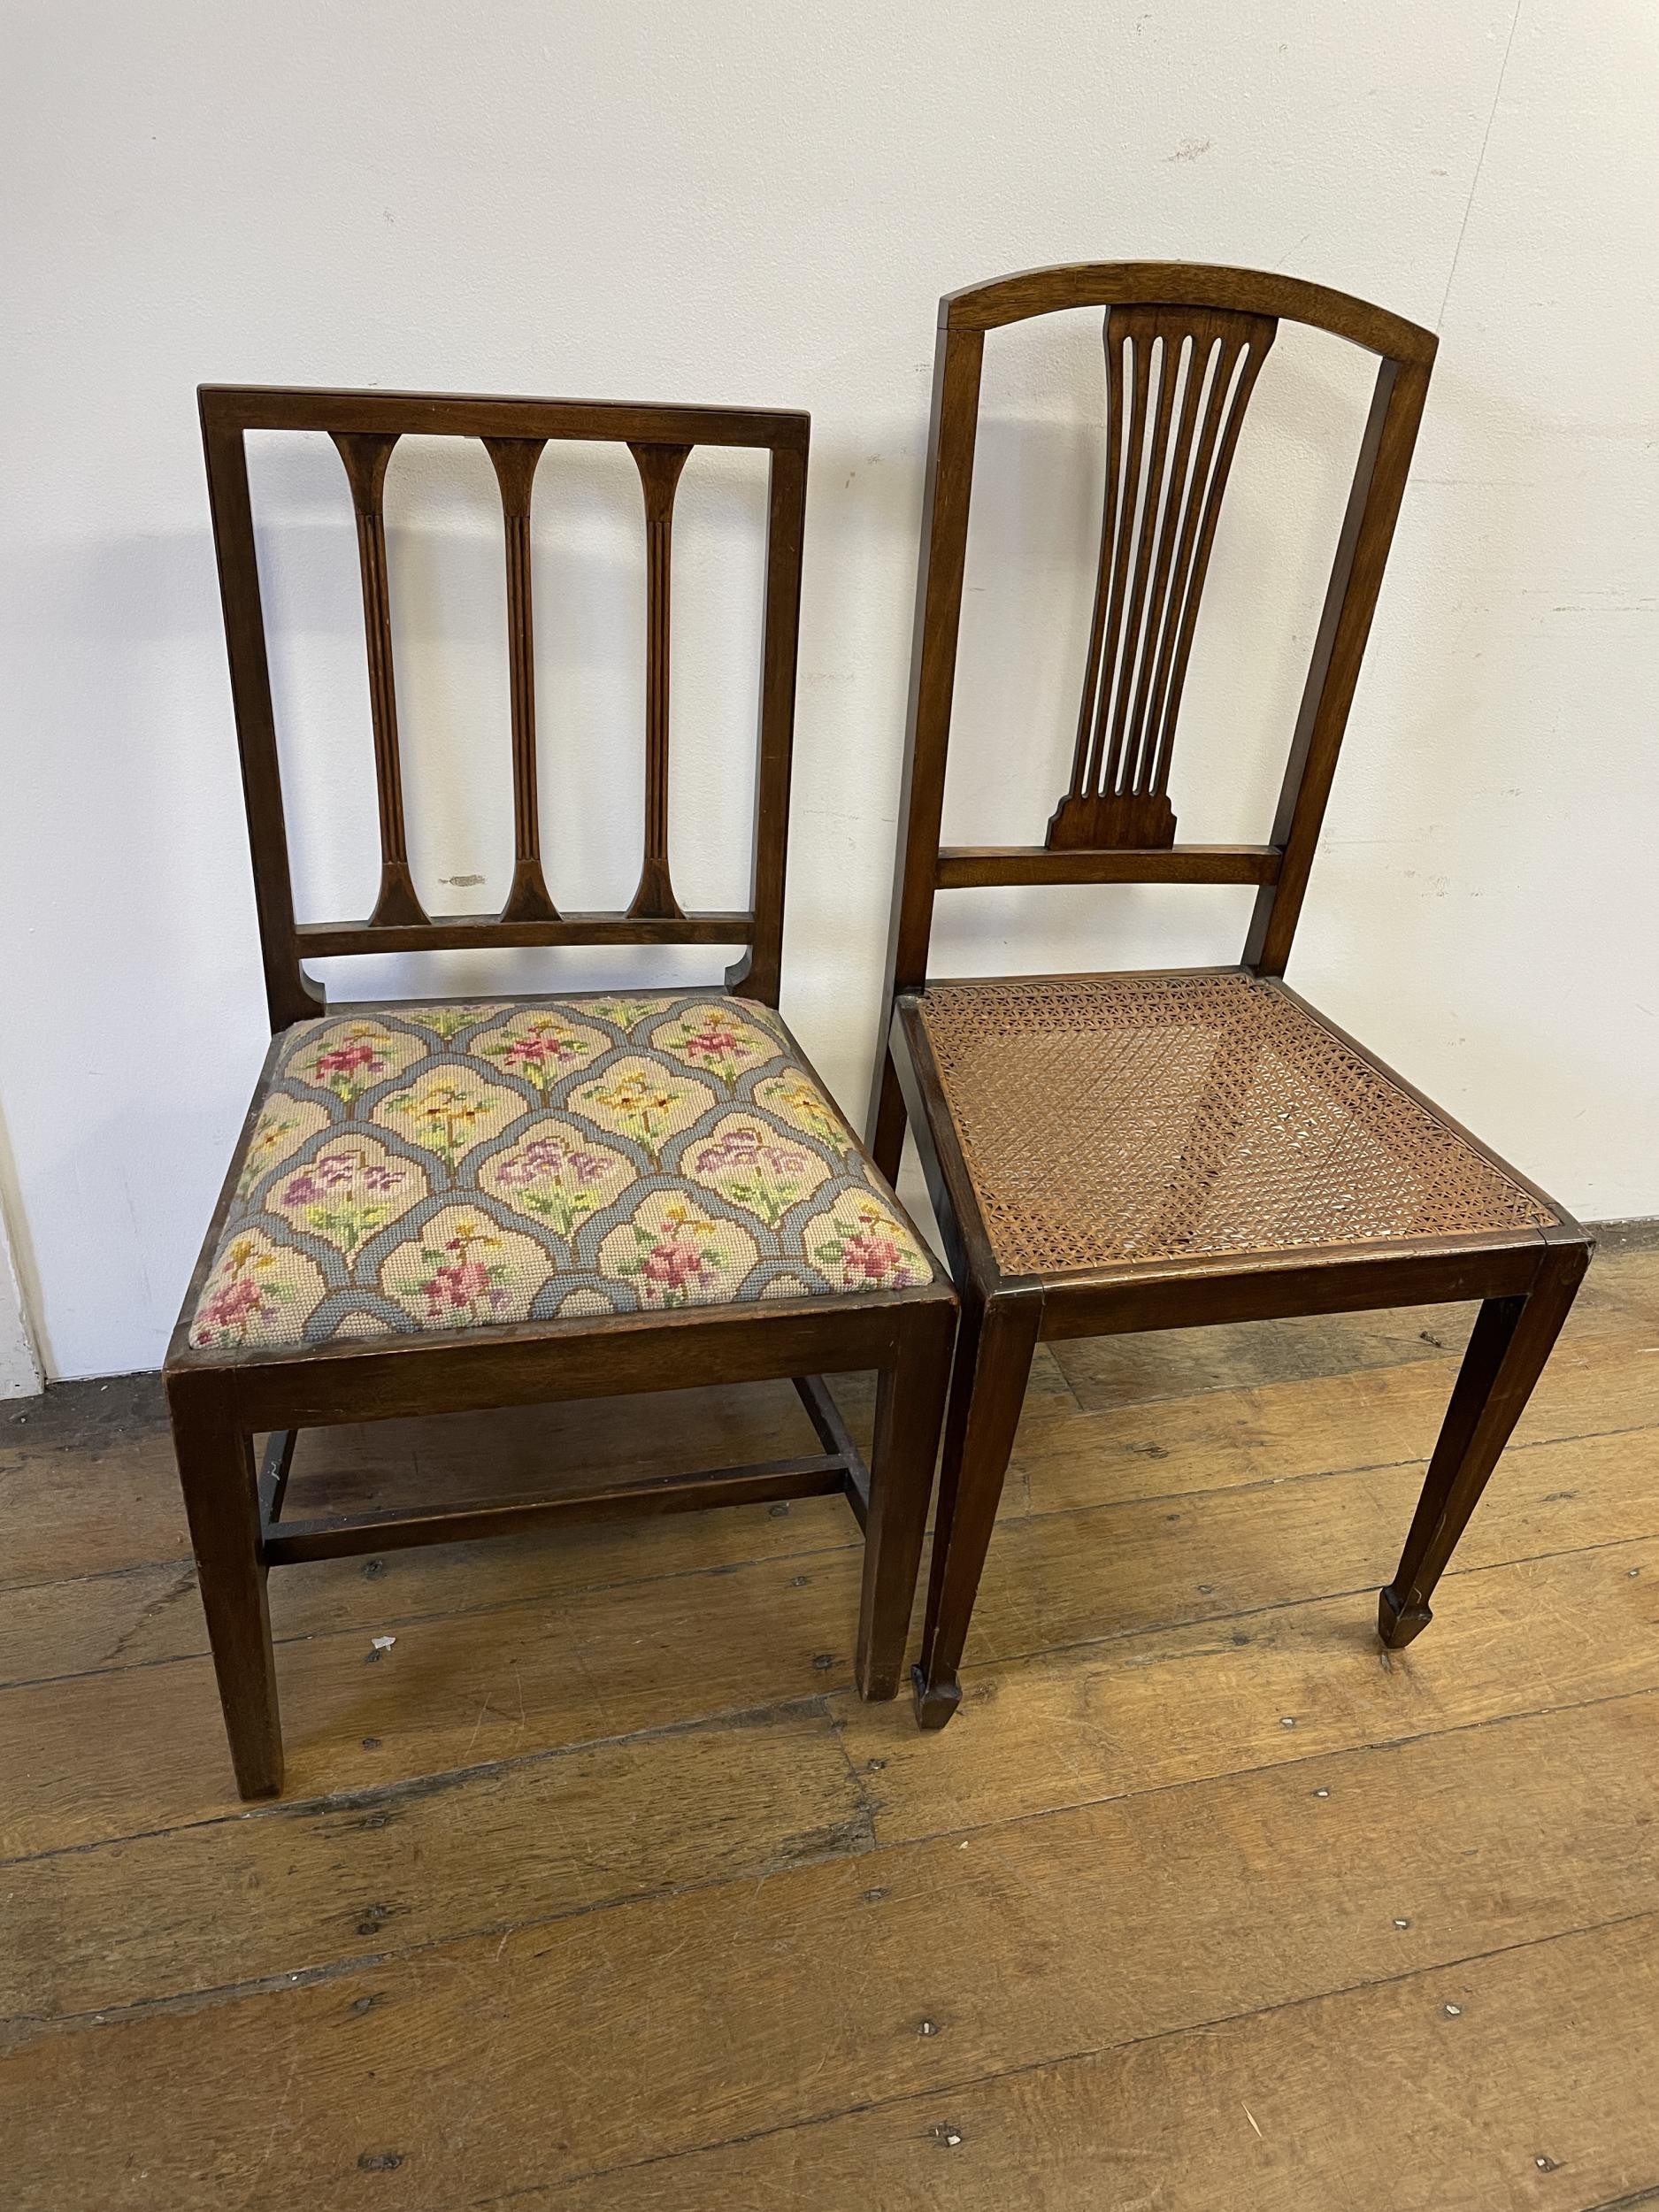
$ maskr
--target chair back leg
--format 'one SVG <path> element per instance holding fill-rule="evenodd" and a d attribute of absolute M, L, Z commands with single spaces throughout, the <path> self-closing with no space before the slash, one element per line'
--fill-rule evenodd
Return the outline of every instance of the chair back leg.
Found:
<path fill-rule="evenodd" d="M 895 1189 L 907 1125 L 906 1110 L 896 1068 L 884 1026 L 878 1056 L 867 1141 L 877 1167 Z"/>
<path fill-rule="evenodd" d="M 1536 1282 L 1525 1295 L 1486 1300 L 1477 1317 L 1396 1574 L 1379 1597 L 1379 1631 L 1386 1645 L 1398 1649 L 1410 1643 L 1432 1618 L 1428 1601 L 1541 1374 L 1588 1263 L 1591 1246 L 1577 1240 L 1549 1243 Z"/>

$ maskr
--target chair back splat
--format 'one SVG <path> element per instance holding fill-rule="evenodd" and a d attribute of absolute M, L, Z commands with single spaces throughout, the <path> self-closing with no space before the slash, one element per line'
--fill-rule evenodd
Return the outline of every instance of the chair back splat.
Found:
<path fill-rule="evenodd" d="M 925 985 L 935 894 L 943 889 L 1012 884 L 1167 882 L 1256 885 L 1258 890 L 1242 963 L 1263 976 L 1284 973 L 1413 449 L 1437 341 L 1431 333 L 1347 295 L 1276 274 L 1200 265 L 1125 263 L 1067 265 L 1019 274 L 949 295 L 941 303 L 902 813 L 903 841 L 889 941 L 888 996 Z M 1041 846 L 950 848 L 940 841 L 986 333 L 1052 311 L 1102 307 L 1106 373 L 1106 465 L 1100 554 L 1071 776 Z M 1246 411 L 1281 319 L 1327 330 L 1379 356 L 1378 377 L 1268 844 L 1179 844 L 1168 787 L 1181 696 L 1217 518 Z"/>
<path fill-rule="evenodd" d="M 695 943 L 748 947 L 726 979 L 728 989 L 775 1006 L 779 995 L 809 417 L 792 411 L 206 385 L 199 396 L 272 1029 L 318 1015 L 325 1001 L 301 965 L 306 956 L 498 946 Z M 403 434 L 472 436 L 485 444 L 499 485 L 504 526 L 515 856 L 510 891 L 498 914 L 429 917 L 411 876 L 404 822 L 384 517 L 385 472 Z M 538 813 L 530 521 L 533 478 L 545 445 L 552 439 L 626 442 L 641 474 L 646 529 L 646 790 L 644 847 L 639 886 L 626 913 L 564 913 L 542 872 Z M 342 460 L 357 518 L 382 864 L 372 913 L 363 921 L 299 923 L 295 915 L 245 449 L 248 430 L 319 430 L 331 435 Z M 684 911 L 672 888 L 667 846 L 670 731 L 669 672 L 672 525 L 682 465 L 695 444 L 758 448 L 771 455 L 752 903 L 737 911 Z"/>

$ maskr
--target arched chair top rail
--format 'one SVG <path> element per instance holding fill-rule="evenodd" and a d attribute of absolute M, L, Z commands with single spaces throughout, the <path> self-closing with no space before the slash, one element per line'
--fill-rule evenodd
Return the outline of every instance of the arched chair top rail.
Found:
<path fill-rule="evenodd" d="M 1348 294 L 1275 273 L 1204 264 L 1151 261 L 1070 264 L 1022 272 L 947 294 L 941 301 L 939 324 L 952 332 L 985 331 L 1062 310 L 1143 304 L 1228 310 L 1295 321 L 1322 329 L 1379 356 L 1426 367 L 1433 360 L 1438 341 L 1433 333 Z"/>

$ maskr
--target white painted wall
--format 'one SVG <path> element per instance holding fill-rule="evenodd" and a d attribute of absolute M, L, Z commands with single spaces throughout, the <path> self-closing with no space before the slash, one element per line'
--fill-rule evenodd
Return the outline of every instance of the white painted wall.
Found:
<path fill-rule="evenodd" d="M 885 928 L 935 299 L 942 288 L 1048 260 L 1155 255 L 1262 265 L 1348 288 L 1442 330 L 1441 362 L 1292 979 L 1587 1216 L 1659 1211 L 1659 989 L 1652 852 L 1659 816 L 1655 129 L 1659 18 L 1647 0 L 1254 1 L 959 0 L 939 5 L 413 0 L 9 4 L 0 101 L 4 419 L 0 1095 L 14 1154 L 25 1271 L 52 1371 L 69 1375 L 152 1364 L 161 1353 L 263 1046 L 257 947 L 191 388 L 207 378 L 799 404 L 814 413 L 786 1010 L 847 1104 L 862 1113 Z M 1094 526 L 1098 339 L 1081 323 L 994 341 L 951 827 L 957 837 L 1035 838 L 1064 779 Z M 1262 834 L 1334 526 L 1364 365 L 1336 344 L 1286 333 L 1262 382 L 1223 531 L 1174 782 L 1185 835 Z M 482 457 L 410 449 L 394 464 L 395 578 L 419 876 L 434 902 L 470 905 L 504 885 L 510 841 L 497 524 Z M 640 668 L 637 495 L 625 458 L 584 450 L 549 457 L 537 493 L 544 811 L 559 896 L 625 897 L 637 863 Z M 261 453 L 281 705 L 310 910 L 361 906 L 372 864 L 369 752 L 349 510 L 332 455 Z M 752 723 L 755 474 L 699 456 L 681 495 L 675 826 L 682 889 L 717 901 L 741 889 L 739 845 L 715 826 Z M 987 968 L 1233 957 L 1248 894 L 1118 890 L 955 896 L 941 952 Z M 610 980 L 618 956 L 524 956 L 501 979 Z M 628 794 L 620 827 L 598 826 L 605 790 Z"/>

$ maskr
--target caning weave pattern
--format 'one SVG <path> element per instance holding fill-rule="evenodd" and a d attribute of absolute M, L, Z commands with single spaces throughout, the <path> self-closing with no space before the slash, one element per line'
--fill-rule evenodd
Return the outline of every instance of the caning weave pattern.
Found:
<path fill-rule="evenodd" d="M 1007 1273 L 1037 1273 L 1177 1256 L 1248 1253 L 1540 1225 L 1556 1218 L 1545 1206 L 1272 985 L 1227 974 L 931 986 L 919 1008 L 998 1264 Z"/>

